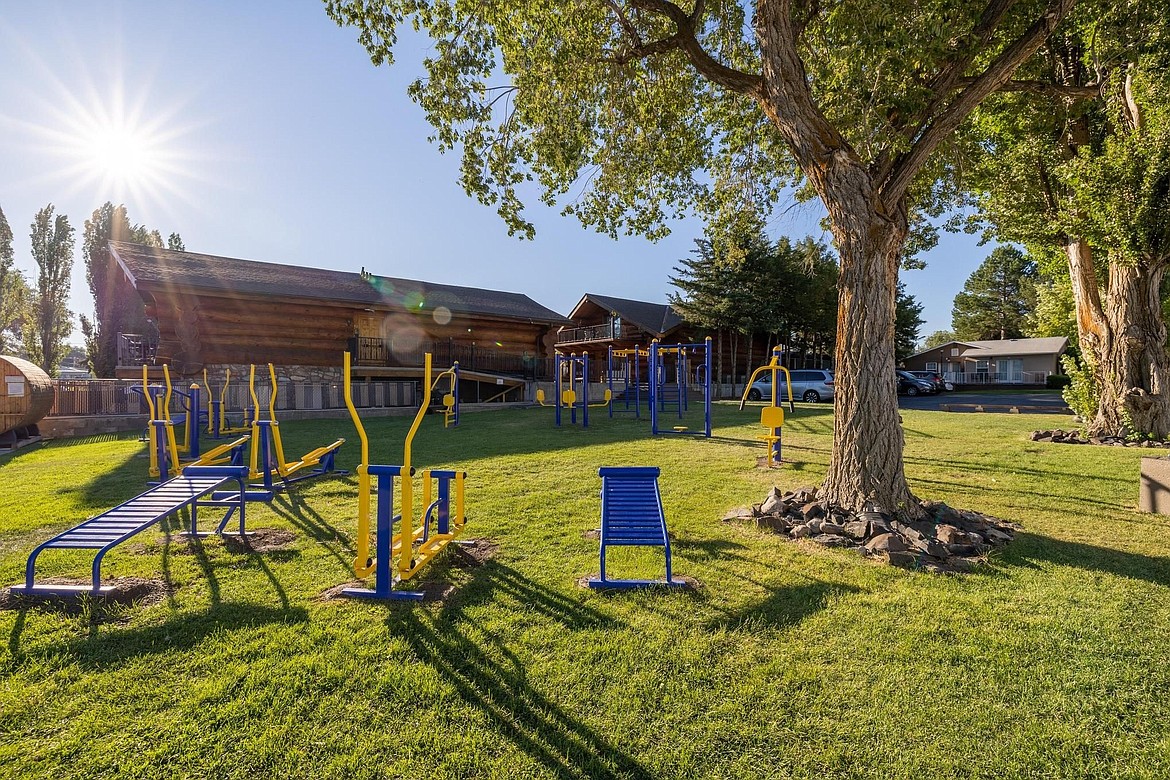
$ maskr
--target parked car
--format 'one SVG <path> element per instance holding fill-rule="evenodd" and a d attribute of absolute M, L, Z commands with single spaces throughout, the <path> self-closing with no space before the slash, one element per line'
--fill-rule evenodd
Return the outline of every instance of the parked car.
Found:
<path fill-rule="evenodd" d="M 952 383 L 946 380 L 938 373 L 929 371 L 910 371 L 909 373 L 916 377 L 933 383 L 939 391 L 951 391 L 955 388 Z"/>
<path fill-rule="evenodd" d="M 789 370 L 793 397 L 802 401 L 812 403 L 832 400 L 834 393 L 834 375 L 831 370 L 819 369 L 809 370 Z M 771 373 L 752 384 L 747 396 L 749 400 L 771 400 L 772 396 Z M 776 372 L 782 384 L 778 389 L 778 401 L 785 402 L 789 401 L 787 389 L 783 380 L 783 372 Z"/>
<path fill-rule="evenodd" d="M 915 396 L 921 394 L 933 394 L 939 391 L 933 382 L 917 378 L 909 372 L 904 370 L 897 370 L 897 390 L 898 394 L 904 394 L 910 396 Z"/>

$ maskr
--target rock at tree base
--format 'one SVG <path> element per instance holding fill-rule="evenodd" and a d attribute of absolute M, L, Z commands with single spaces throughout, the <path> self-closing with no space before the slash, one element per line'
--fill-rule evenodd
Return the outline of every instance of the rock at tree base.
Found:
<path fill-rule="evenodd" d="M 746 514 L 741 510 L 730 511 L 724 519 L 752 519 L 759 528 L 767 529 L 791 539 L 807 539 L 827 547 L 855 548 L 863 555 L 892 565 L 941 573 L 972 572 L 981 564 L 990 550 L 1010 542 L 1021 529 L 1019 525 L 971 511 L 955 509 L 942 502 L 924 501 L 922 506 L 930 520 L 906 523 L 876 505 L 868 504 L 862 512 L 853 514 L 819 500 L 815 489 L 806 487 L 785 493 L 774 487 L 763 502 L 752 507 L 752 512 Z"/>

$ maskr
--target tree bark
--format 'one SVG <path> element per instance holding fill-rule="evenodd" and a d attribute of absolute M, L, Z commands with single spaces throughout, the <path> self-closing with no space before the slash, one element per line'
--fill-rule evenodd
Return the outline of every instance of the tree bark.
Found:
<path fill-rule="evenodd" d="M 1135 264 L 1113 260 L 1109 264 L 1108 288 L 1102 299 L 1089 247 L 1085 241 L 1074 240 L 1065 245 L 1072 278 L 1080 344 L 1083 354 L 1088 355 L 1099 394 L 1098 414 L 1085 425 L 1090 435 L 1148 434 L 1162 439 L 1170 435 L 1170 361 L 1166 349 L 1166 330 L 1161 307 L 1160 289 L 1166 266 L 1165 259 L 1145 259 Z"/>
<path fill-rule="evenodd" d="M 825 201 L 829 206 L 831 224 L 841 261 L 838 309 L 833 456 L 820 495 L 832 503 L 853 511 L 862 511 L 867 503 L 875 503 L 885 510 L 915 519 L 924 514 L 906 482 L 902 456 L 904 440 L 897 400 L 894 353 L 895 298 L 898 267 L 909 229 L 904 205 L 892 214 L 882 213 L 880 200 L 855 177 L 843 177 L 844 182 L 854 182 L 852 189 L 838 181 Z"/>

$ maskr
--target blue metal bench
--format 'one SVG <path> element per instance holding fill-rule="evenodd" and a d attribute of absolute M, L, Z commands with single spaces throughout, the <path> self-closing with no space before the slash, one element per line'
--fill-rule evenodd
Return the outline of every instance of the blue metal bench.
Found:
<path fill-rule="evenodd" d="M 685 582 L 673 579 L 671 568 L 671 551 L 662 504 L 657 482 L 661 470 L 656 467 L 601 467 L 598 474 L 602 479 L 600 549 L 600 578 L 588 580 L 591 588 L 629 588 L 655 585 L 684 586 Z M 615 580 L 607 578 L 606 565 L 606 550 L 607 546 L 659 546 L 665 549 L 666 580 Z"/>
<path fill-rule="evenodd" d="M 113 588 L 100 586 L 100 567 L 104 556 L 109 550 L 185 507 L 190 507 L 190 534 L 201 535 L 197 529 L 197 511 L 200 506 L 227 507 L 227 511 L 215 533 L 222 533 L 233 513 L 238 510 L 239 534 L 245 535 L 245 518 L 247 466 L 191 466 L 184 470 L 183 474 L 151 489 L 46 541 L 33 550 L 27 562 L 25 584 L 12 586 L 9 591 L 14 594 L 40 596 L 72 596 L 88 592 L 96 596 L 108 593 Z M 41 552 L 48 548 L 97 549 L 92 565 L 92 586 L 78 585 L 35 585 L 35 562 Z M 233 480 L 239 487 L 228 497 L 221 492 L 217 498 L 204 498 Z"/>

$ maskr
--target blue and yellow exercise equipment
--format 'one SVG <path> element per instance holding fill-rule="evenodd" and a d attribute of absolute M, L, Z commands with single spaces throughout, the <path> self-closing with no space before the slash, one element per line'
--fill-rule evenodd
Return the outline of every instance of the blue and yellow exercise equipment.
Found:
<path fill-rule="evenodd" d="M 416 591 L 395 590 L 395 586 L 412 578 L 463 532 L 466 523 L 464 497 L 466 473 L 461 471 L 429 469 L 418 472 L 422 485 L 421 501 L 416 512 L 414 480 L 416 473 L 412 465 L 412 446 L 414 438 L 429 407 L 433 389 L 443 373 L 432 382 L 432 355 L 426 352 L 424 360 L 424 397 L 405 440 L 402 465 L 370 465 L 368 438 L 353 403 L 351 388 L 351 355 L 346 351 L 343 361 L 345 403 L 361 440 L 361 462 L 357 469 L 359 483 L 355 575 L 360 578 L 375 575 L 374 588 L 346 588 L 341 593 L 348 597 L 384 600 L 421 600 L 424 594 Z M 371 477 L 377 477 L 374 557 L 370 556 L 370 507 L 372 491 Z M 394 514 L 394 485 L 397 478 L 400 486 L 400 513 Z M 399 522 L 399 533 L 393 532 L 394 522 Z"/>
<path fill-rule="evenodd" d="M 252 485 L 265 491 L 277 491 L 292 483 L 333 473 L 342 473 L 335 468 L 335 453 L 345 442 L 344 437 L 329 444 L 312 450 L 293 463 L 286 461 L 278 422 L 275 415 L 278 387 L 274 366 L 269 362 L 268 367 L 271 384 L 267 419 L 260 419 L 259 402 L 255 388 L 255 365 L 250 368 L 249 388 L 254 408 L 257 412 L 251 426 L 250 465 L 249 480 L 262 480 L 262 485 Z"/>
<path fill-rule="evenodd" d="M 670 434 L 703 436 L 710 438 L 712 434 L 711 412 L 712 352 L 712 339 L 708 336 L 703 342 L 665 345 L 653 339 L 649 348 L 650 395 L 649 399 L 652 430 L 653 435 Z M 703 392 L 703 430 L 694 432 L 681 423 L 668 430 L 660 428 L 660 412 L 666 412 L 671 404 L 677 409 L 677 420 L 682 421 L 689 408 L 689 394 L 692 364 L 697 383 L 701 385 Z M 692 355 L 702 358 L 697 362 L 692 362 Z M 670 393 L 672 373 L 674 392 Z"/>
<path fill-rule="evenodd" d="M 571 423 L 575 425 L 577 421 L 577 410 L 581 410 L 582 427 L 589 427 L 589 408 L 609 406 L 612 401 L 612 390 L 607 388 L 601 403 L 589 404 L 588 399 L 589 375 L 589 356 L 587 352 L 583 352 L 579 355 L 572 353 L 568 355 L 556 353 L 554 363 L 554 390 L 556 398 L 555 411 L 555 424 L 559 427 L 562 423 L 562 409 L 569 409 Z M 545 405 L 543 391 L 538 389 L 536 399 L 538 404 Z"/>
<path fill-rule="evenodd" d="M 622 349 L 615 349 L 612 345 L 608 348 L 607 359 L 607 376 L 609 395 L 612 401 L 609 405 L 609 417 L 613 417 L 615 413 L 632 413 L 636 419 L 640 419 L 642 398 L 641 383 L 641 364 L 643 359 L 649 362 L 649 349 L 644 349 L 638 346 Z M 615 387 L 615 380 L 620 383 L 620 393 Z M 621 409 L 615 399 L 622 398 Z M 633 393 L 633 402 L 631 406 L 631 388 Z"/>
<path fill-rule="evenodd" d="M 789 411 L 794 411 L 794 402 L 790 376 L 788 369 L 782 365 L 783 349 L 778 346 L 773 348 L 772 357 L 768 364 L 756 368 L 752 373 L 746 385 L 739 407 L 742 412 L 753 384 L 757 381 L 757 377 L 765 372 L 770 372 L 772 389 L 770 404 L 762 409 L 760 422 L 767 432 L 761 437 L 769 450 L 764 464 L 770 467 L 779 465 L 782 460 L 782 428 L 784 420 L 784 411 L 779 402 L 779 390 L 778 373 L 783 372 L 788 392 Z"/>
<path fill-rule="evenodd" d="M 229 414 L 227 408 L 227 395 L 231 379 L 231 368 L 226 369 L 224 382 L 217 397 L 211 388 L 208 379 L 207 368 L 203 370 L 204 387 L 207 393 L 209 406 L 207 432 L 211 438 L 218 439 L 223 436 L 241 433 L 250 433 L 252 421 L 255 416 L 255 409 L 251 407 L 246 408 L 243 413 L 241 426 L 235 428 L 229 424 Z"/>
<path fill-rule="evenodd" d="M 176 420 L 171 418 L 169 411 L 172 391 L 168 365 L 163 364 L 165 387 L 148 383 L 148 367 L 143 366 L 143 385 L 140 391 L 146 401 L 150 416 L 148 429 L 149 463 L 149 476 L 161 482 L 169 481 L 181 468 L 189 466 L 206 466 L 227 464 L 243 465 L 243 448 L 248 444 L 248 437 L 242 437 L 214 448 L 206 452 L 200 452 L 198 423 L 200 407 L 198 386 L 193 384 L 190 393 L 183 394 L 187 401 L 187 414 L 181 420 L 188 435 L 187 458 L 183 459 L 184 449 L 179 446 L 175 433 Z"/>

